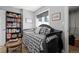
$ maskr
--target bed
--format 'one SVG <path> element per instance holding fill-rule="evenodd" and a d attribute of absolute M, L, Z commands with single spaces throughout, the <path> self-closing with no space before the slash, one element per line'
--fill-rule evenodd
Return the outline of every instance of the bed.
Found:
<path fill-rule="evenodd" d="M 31 30 L 27 31 L 29 30 L 24 30 L 23 33 L 23 43 L 28 49 L 30 54 L 31 53 L 54 53 L 61 52 L 62 48 L 63 50 L 63 46 L 62 39 L 60 37 L 62 36 L 58 36 L 61 34 L 56 34 L 61 32 L 62 31 L 57 31 L 49 26 L 45 24 L 43 24 L 38 27 L 38 28 Z"/>

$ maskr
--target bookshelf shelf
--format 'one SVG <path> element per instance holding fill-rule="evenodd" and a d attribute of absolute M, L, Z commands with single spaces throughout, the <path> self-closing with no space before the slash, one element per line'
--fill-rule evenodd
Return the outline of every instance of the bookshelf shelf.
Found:
<path fill-rule="evenodd" d="M 7 28 L 6 34 L 6 38 L 7 40 L 6 41 L 14 39 L 16 39 L 19 38 L 17 39 L 21 38 L 22 40 L 22 21 L 21 14 L 19 13 L 8 11 L 6 13 L 6 30 Z"/>

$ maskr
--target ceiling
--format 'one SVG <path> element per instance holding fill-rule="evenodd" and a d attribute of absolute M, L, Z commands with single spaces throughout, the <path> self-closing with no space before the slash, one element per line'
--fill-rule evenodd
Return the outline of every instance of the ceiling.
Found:
<path fill-rule="evenodd" d="M 20 9 L 25 9 L 33 12 L 37 10 L 43 6 L 13 6 Z M 69 10 L 71 11 L 76 9 L 79 8 L 79 6 L 69 6 Z"/>
<path fill-rule="evenodd" d="M 33 12 L 37 10 L 41 7 L 43 6 L 14 6 L 17 8 L 21 9 L 25 9 Z"/>
<path fill-rule="evenodd" d="M 79 8 L 79 6 L 69 6 L 69 10 L 71 11 Z"/>

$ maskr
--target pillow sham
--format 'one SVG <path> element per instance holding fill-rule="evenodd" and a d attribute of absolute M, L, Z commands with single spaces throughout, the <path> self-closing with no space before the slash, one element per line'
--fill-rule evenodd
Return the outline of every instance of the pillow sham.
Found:
<path fill-rule="evenodd" d="M 41 34 L 45 35 L 46 27 L 42 27 L 40 30 L 39 34 Z"/>
<path fill-rule="evenodd" d="M 50 34 L 51 30 L 50 28 L 46 28 L 45 33 L 46 35 Z"/>
<path fill-rule="evenodd" d="M 42 27 L 40 30 L 39 34 L 41 34 L 45 35 L 50 34 L 50 30 L 52 29 L 46 27 Z"/>

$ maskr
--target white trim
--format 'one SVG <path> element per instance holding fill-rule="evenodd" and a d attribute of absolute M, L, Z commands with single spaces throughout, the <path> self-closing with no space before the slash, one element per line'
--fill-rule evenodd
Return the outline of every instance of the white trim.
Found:
<path fill-rule="evenodd" d="M 37 15 L 38 15 L 47 11 L 48 11 L 48 15 L 50 10 L 49 8 L 47 9 L 42 11 L 36 14 Z M 39 10 L 40 10 L 40 9 L 39 8 Z"/>

